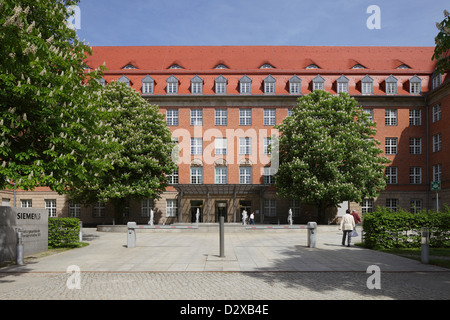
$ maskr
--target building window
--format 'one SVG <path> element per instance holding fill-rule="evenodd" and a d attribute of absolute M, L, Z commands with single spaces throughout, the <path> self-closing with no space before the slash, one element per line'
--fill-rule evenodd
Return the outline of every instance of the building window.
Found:
<path fill-rule="evenodd" d="M 267 94 L 274 94 L 275 92 L 275 84 L 276 80 L 270 75 L 264 79 L 264 93 Z"/>
<path fill-rule="evenodd" d="M 239 125 L 251 125 L 252 123 L 252 110 L 250 109 L 240 109 L 239 112 Z"/>
<path fill-rule="evenodd" d="M 226 155 L 227 153 L 227 138 L 216 137 L 215 140 L 215 154 L 218 155 Z"/>
<path fill-rule="evenodd" d="M 362 214 L 366 213 L 370 213 L 373 212 L 373 205 L 374 203 L 373 199 L 363 199 L 361 205 L 361 210 Z"/>
<path fill-rule="evenodd" d="M 252 182 L 252 167 L 248 166 L 240 166 L 239 169 L 239 183 L 242 184 L 251 184 Z"/>
<path fill-rule="evenodd" d="M 149 217 L 151 216 L 151 212 L 150 212 L 153 208 L 153 200 L 148 198 L 141 200 L 141 217 Z"/>
<path fill-rule="evenodd" d="M 239 154 L 242 155 L 250 155 L 252 150 L 252 141 L 251 137 L 243 137 L 239 138 Z"/>
<path fill-rule="evenodd" d="M 349 81 L 348 78 L 343 75 L 341 75 L 337 80 L 337 93 L 348 93 L 349 86 L 348 85 Z"/>
<path fill-rule="evenodd" d="M 388 126 L 396 126 L 397 124 L 397 110 L 395 109 L 386 109 L 385 112 L 385 125 Z"/>
<path fill-rule="evenodd" d="M 226 94 L 227 92 L 227 79 L 221 75 L 219 77 L 215 79 L 215 93 L 218 94 Z"/>
<path fill-rule="evenodd" d="M 433 135 L 432 139 L 433 143 L 433 152 L 437 152 L 440 151 L 442 146 L 441 133 L 437 133 L 439 134 Z"/>
<path fill-rule="evenodd" d="M 178 184 L 179 182 L 179 171 L 177 167 L 171 174 L 167 176 L 167 183 L 170 184 Z"/>
<path fill-rule="evenodd" d="M 80 218 L 81 214 L 81 205 L 77 203 L 71 202 L 69 202 L 69 214 L 68 212 L 69 217 L 78 218 Z"/>
<path fill-rule="evenodd" d="M 373 94 L 373 80 L 370 76 L 366 75 L 362 80 L 361 78 L 361 90 L 362 94 Z"/>
<path fill-rule="evenodd" d="M 191 125 L 197 125 L 201 126 L 202 124 L 202 118 L 203 110 L 201 109 L 191 109 L 190 122 Z"/>
<path fill-rule="evenodd" d="M 432 107 L 432 119 L 433 123 L 438 121 L 441 120 L 441 104 L 438 104 Z"/>
<path fill-rule="evenodd" d="M 215 125 L 221 125 L 226 126 L 227 124 L 227 109 L 215 109 Z"/>
<path fill-rule="evenodd" d="M 166 119 L 167 125 L 172 126 L 176 126 L 179 124 L 178 117 L 178 109 L 167 109 L 166 112 Z"/>
<path fill-rule="evenodd" d="M 417 213 L 421 211 L 422 209 L 422 200 L 420 199 L 411 199 L 410 202 L 410 210 L 408 210 L 412 213 Z"/>
<path fill-rule="evenodd" d="M 177 199 L 166 199 L 166 217 L 176 217 L 178 212 Z"/>
<path fill-rule="evenodd" d="M 397 167 L 386 167 L 386 172 L 387 184 L 397 184 Z"/>
<path fill-rule="evenodd" d="M 199 76 L 195 76 L 192 80 L 191 78 L 191 93 L 194 94 L 202 94 L 202 91 L 203 81 Z"/>
<path fill-rule="evenodd" d="M 409 124 L 412 126 L 420 126 L 421 124 L 421 110 L 419 109 L 410 109 L 409 112 Z"/>
<path fill-rule="evenodd" d="M 385 138 L 385 151 L 386 155 L 392 155 L 397 154 L 397 138 Z"/>
<path fill-rule="evenodd" d="M 385 80 L 386 92 L 386 94 L 396 94 L 397 92 L 397 79 L 391 75 Z"/>
<path fill-rule="evenodd" d="M 301 94 L 301 79 L 295 75 L 289 79 L 289 93 L 292 94 L 297 95 Z"/>
<path fill-rule="evenodd" d="M 203 150 L 202 143 L 202 138 L 191 138 L 191 155 L 201 155 Z"/>
<path fill-rule="evenodd" d="M 30 199 L 22 199 L 21 202 L 21 207 L 24 208 L 31 208 L 32 206 L 32 200 Z"/>
<path fill-rule="evenodd" d="M 123 75 L 124 76 L 121 76 L 118 80 L 118 82 L 123 83 L 124 83 L 128 86 L 130 86 L 130 81 L 127 77 Z"/>
<path fill-rule="evenodd" d="M 275 217 L 276 215 L 276 199 L 265 199 L 264 202 L 264 215 L 270 217 Z"/>
<path fill-rule="evenodd" d="M 94 204 L 93 209 L 93 216 L 96 217 L 104 217 L 105 215 L 105 203 L 103 202 L 98 202 Z"/>
<path fill-rule="evenodd" d="M 292 200 L 293 199 L 289 200 L 289 206 L 291 210 L 292 208 L 292 213 L 293 217 L 299 217 L 300 215 L 300 210 L 301 204 L 300 200 L 296 199 Z"/>
<path fill-rule="evenodd" d="M 215 167 L 215 183 L 218 184 L 227 184 L 227 167 L 223 166 L 217 166 L 219 167 Z"/>
<path fill-rule="evenodd" d="M 264 154 L 266 155 L 270 155 L 271 153 L 272 142 L 271 137 L 264 137 Z"/>
<path fill-rule="evenodd" d="M 410 174 L 409 172 L 410 180 L 410 184 L 421 184 L 422 182 L 422 168 L 420 167 L 410 167 Z"/>
<path fill-rule="evenodd" d="M 441 74 L 439 72 L 435 71 L 432 76 L 432 89 L 435 89 L 441 85 Z"/>
<path fill-rule="evenodd" d="M 318 75 L 312 80 L 313 84 L 313 91 L 318 90 L 324 90 L 324 83 L 325 79 L 319 75 Z"/>
<path fill-rule="evenodd" d="M 264 184 L 273 184 L 275 183 L 274 170 L 270 167 L 264 167 L 264 173 L 263 171 L 264 180 Z"/>
<path fill-rule="evenodd" d="M 276 110 L 274 109 L 264 109 L 264 114 L 263 121 L 264 125 L 269 125 L 274 126 L 276 123 Z"/>
<path fill-rule="evenodd" d="M 386 199 L 386 208 L 394 212 L 397 212 L 398 210 L 398 199 L 388 199 L 390 198 Z"/>
<path fill-rule="evenodd" d="M 410 138 L 409 140 L 409 144 L 410 154 L 421 154 L 422 152 L 422 139 L 420 138 Z"/>
<path fill-rule="evenodd" d="M 203 168 L 201 167 L 191 167 L 191 184 L 202 184 L 203 182 Z"/>
<path fill-rule="evenodd" d="M 47 210 L 49 218 L 50 217 L 56 217 L 56 199 L 46 199 L 45 202 L 45 209 Z"/>
<path fill-rule="evenodd" d="M 142 93 L 145 94 L 153 94 L 154 90 L 154 79 L 148 75 L 142 79 Z"/>
<path fill-rule="evenodd" d="M 433 168 L 433 181 L 441 181 L 442 169 L 442 165 L 440 164 L 435 164 L 437 165 L 433 165 L 432 170 Z"/>
<path fill-rule="evenodd" d="M 240 94 L 250 94 L 251 92 L 251 80 L 248 76 L 244 75 L 240 80 Z"/>
<path fill-rule="evenodd" d="M 177 94 L 178 92 L 178 84 L 179 82 L 177 78 L 172 75 L 172 76 L 167 79 L 167 89 L 166 89 L 168 94 Z"/>
<path fill-rule="evenodd" d="M 421 79 L 416 75 L 409 80 L 410 86 L 410 94 L 420 94 L 421 92 Z"/>

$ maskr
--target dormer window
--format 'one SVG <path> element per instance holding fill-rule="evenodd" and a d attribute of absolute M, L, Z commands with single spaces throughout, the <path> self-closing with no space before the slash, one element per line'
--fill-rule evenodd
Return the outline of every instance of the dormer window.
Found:
<path fill-rule="evenodd" d="M 361 79 L 361 93 L 364 94 L 373 94 L 373 79 L 368 75 L 365 76 L 365 77 Z"/>
<path fill-rule="evenodd" d="M 311 64 L 309 65 L 304 69 L 319 69 L 319 67 L 315 64 Z"/>
<path fill-rule="evenodd" d="M 251 84 L 252 80 L 247 76 L 245 75 L 239 80 L 240 82 L 240 94 L 250 94 L 251 92 Z"/>
<path fill-rule="evenodd" d="M 194 94 L 202 94 L 203 79 L 201 79 L 197 74 L 195 77 L 191 79 L 191 93 Z"/>
<path fill-rule="evenodd" d="M 396 69 L 411 69 L 411 67 L 409 67 L 409 66 L 405 64 L 403 64 L 399 65 Z"/>
<path fill-rule="evenodd" d="M 167 94 L 177 94 L 178 92 L 178 88 L 179 80 L 175 77 L 172 75 L 166 80 L 167 84 L 167 89 L 166 87 Z"/>
<path fill-rule="evenodd" d="M 130 64 L 128 64 L 126 65 L 121 69 L 137 69 L 134 65 Z"/>
<path fill-rule="evenodd" d="M 431 79 L 432 85 L 432 89 L 435 89 L 441 85 L 441 74 L 436 70 L 432 75 Z"/>
<path fill-rule="evenodd" d="M 230 69 L 224 64 L 219 64 L 213 69 Z"/>
<path fill-rule="evenodd" d="M 275 78 L 270 75 L 264 79 L 264 93 L 267 94 L 275 94 L 275 85 L 276 81 Z"/>
<path fill-rule="evenodd" d="M 153 94 L 154 92 L 154 79 L 148 75 L 142 79 L 142 93 L 145 94 Z"/>
<path fill-rule="evenodd" d="M 349 89 L 349 79 L 343 75 L 342 75 L 336 80 L 337 86 L 337 93 L 348 93 Z"/>
<path fill-rule="evenodd" d="M 409 80 L 410 86 L 410 93 L 413 94 L 420 94 L 421 92 L 421 78 L 416 75 L 415 75 Z"/>
<path fill-rule="evenodd" d="M 289 93 L 292 94 L 297 95 L 301 94 L 301 79 L 297 76 L 295 75 L 289 79 Z"/>
<path fill-rule="evenodd" d="M 275 68 L 271 65 L 272 64 L 266 63 L 262 65 L 261 64 L 260 69 L 271 69 Z"/>
<path fill-rule="evenodd" d="M 385 86 L 386 94 L 396 94 L 397 92 L 397 80 L 394 76 L 390 75 L 385 81 Z"/>
<path fill-rule="evenodd" d="M 118 79 L 118 82 L 124 83 L 128 86 L 130 86 L 130 80 L 124 75 L 122 76 Z"/>
<path fill-rule="evenodd" d="M 366 69 L 363 65 L 359 64 L 355 64 L 352 68 L 353 69 Z"/>
<path fill-rule="evenodd" d="M 184 69 L 184 68 L 177 64 L 173 64 L 167 69 Z"/>
<path fill-rule="evenodd" d="M 312 80 L 313 86 L 313 91 L 318 90 L 324 90 L 324 85 L 325 79 L 319 75 L 318 75 Z"/>
<path fill-rule="evenodd" d="M 226 94 L 227 92 L 227 79 L 221 75 L 215 79 L 215 93 L 218 94 Z"/>

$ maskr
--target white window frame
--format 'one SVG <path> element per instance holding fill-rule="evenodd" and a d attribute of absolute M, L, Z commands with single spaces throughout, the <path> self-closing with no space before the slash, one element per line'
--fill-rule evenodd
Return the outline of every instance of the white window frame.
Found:
<path fill-rule="evenodd" d="M 166 112 L 166 122 L 168 126 L 178 126 L 179 122 L 179 113 L 178 109 L 167 109 Z"/>
<path fill-rule="evenodd" d="M 225 166 L 216 166 L 215 169 L 215 184 L 227 184 L 227 167 Z"/>
<path fill-rule="evenodd" d="M 166 199 L 166 217 L 177 217 L 178 209 L 178 200 L 176 199 Z"/>
<path fill-rule="evenodd" d="M 440 103 L 435 105 L 432 108 L 432 121 L 433 123 L 438 121 L 441 120 L 441 105 Z"/>
<path fill-rule="evenodd" d="M 153 84 L 155 83 L 151 82 L 143 82 L 142 85 L 142 93 L 145 94 L 153 94 Z"/>
<path fill-rule="evenodd" d="M 153 199 L 147 198 L 141 200 L 141 217 L 150 217 L 150 210 L 152 210 L 154 206 Z"/>
<path fill-rule="evenodd" d="M 410 210 L 408 210 L 412 213 L 417 213 L 421 211 L 422 209 L 422 199 L 410 199 Z"/>
<path fill-rule="evenodd" d="M 203 167 L 201 167 L 195 166 L 197 167 L 192 167 L 190 168 L 191 178 L 191 184 L 202 184 L 203 182 Z"/>
<path fill-rule="evenodd" d="M 191 146 L 190 151 L 191 149 L 191 155 L 201 155 L 203 152 L 203 143 L 202 138 L 198 138 L 194 137 L 192 138 L 191 139 Z"/>
<path fill-rule="evenodd" d="M 386 208 L 394 212 L 397 212 L 398 210 L 398 199 L 391 198 L 387 198 L 386 201 Z"/>
<path fill-rule="evenodd" d="M 32 199 L 21 199 L 21 207 L 24 208 L 31 208 L 32 206 Z"/>
<path fill-rule="evenodd" d="M 252 125 L 252 109 L 239 109 L 239 125 L 241 126 L 245 126 Z"/>
<path fill-rule="evenodd" d="M 276 109 L 264 109 L 263 120 L 263 124 L 266 126 L 274 126 L 276 123 Z"/>
<path fill-rule="evenodd" d="M 203 122 L 203 109 L 202 109 L 195 108 L 190 110 L 190 124 L 194 126 L 202 126 Z"/>
<path fill-rule="evenodd" d="M 433 181 L 438 181 L 440 182 L 442 178 L 442 166 L 441 164 L 437 164 L 432 166 L 433 174 Z"/>
<path fill-rule="evenodd" d="M 227 138 L 220 137 L 216 137 L 214 141 L 215 147 L 215 155 L 226 155 L 227 153 Z"/>
<path fill-rule="evenodd" d="M 411 137 L 409 140 L 409 146 L 410 154 L 414 154 L 416 155 L 418 154 L 422 154 L 422 138 L 418 137 Z"/>
<path fill-rule="evenodd" d="M 242 155 L 251 155 L 252 151 L 252 138 L 250 137 L 240 137 L 239 140 L 239 154 Z"/>
<path fill-rule="evenodd" d="M 48 217 L 56 217 L 56 199 L 45 199 L 45 209 L 46 209 L 48 213 Z"/>
<path fill-rule="evenodd" d="M 227 124 L 227 109 L 215 109 L 215 125 L 218 126 L 226 126 Z"/>
<path fill-rule="evenodd" d="M 409 171 L 410 183 L 411 184 L 421 184 L 422 182 L 422 168 L 420 167 L 410 167 Z"/>
<path fill-rule="evenodd" d="M 433 152 L 437 152 L 442 150 L 442 138 L 441 133 L 438 133 L 432 136 L 432 138 L 433 148 L 432 146 Z"/>
<path fill-rule="evenodd" d="M 389 166 L 387 167 L 385 172 L 387 180 L 387 184 L 398 184 L 398 167 L 395 167 Z"/>
<path fill-rule="evenodd" d="M 385 112 L 385 125 L 388 126 L 397 126 L 397 109 L 386 109 Z"/>
<path fill-rule="evenodd" d="M 363 199 L 361 203 L 361 210 L 362 214 L 366 213 L 370 213 L 373 212 L 374 204 L 374 200 L 372 199 Z"/>
<path fill-rule="evenodd" d="M 179 182 L 179 171 L 178 167 L 169 175 L 167 175 L 167 183 L 170 184 L 178 184 Z"/>
<path fill-rule="evenodd" d="M 409 125 L 414 126 L 420 126 L 421 124 L 421 110 L 419 109 L 410 109 L 409 112 Z"/>
<path fill-rule="evenodd" d="M 276 217 L 276 199 L 264 199 L 264 215 L 268 217 Z"/>
<path fill-rule="evenodd" d="M 388 137 L 386 138 L 385 139 L 385 154 L 388 155 L 393 155 L 397 154 L 398 150 L 398 138 L 392 137 Z"/>
<path fill-rule="evenodd" d="M 239 169 L 239 183 L 242 184 L 251 184 L 252 182 L 252 167 L 250 166 L 240 166 Z"/>

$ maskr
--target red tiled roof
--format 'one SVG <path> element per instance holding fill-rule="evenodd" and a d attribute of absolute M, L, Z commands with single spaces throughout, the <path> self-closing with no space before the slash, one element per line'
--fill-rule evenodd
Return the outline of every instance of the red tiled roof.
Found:
<path fill-rule="evenodd" d="M 319 66 L 319 70 L 338 71 L 350 70 L 355 64 L 360 64 L 366 67 L 365 72 L 395 70 L 400 64 L 405 64 L 411 67 L 416 73 L 433 71 L 435 64 L 431 59 L 434 49 L 433 47 L 356 47 L 314 46 L 130 46 L 111 46 L 107 47 L 93 47 L 93 55 L 86 59 L 87 65 L 93 69 L 105 63 L 108 70 L 121 70 L 126 64 L 131 64 L 143 71 L 160 71 L 167 70 L 172 64 L 178 64 L 186 70 L 196 71 L 205 70 L 212 70 L 219 64 L 225 64 L 230 70 L 255 70 L 265 63 L 269 63 L 278 70 L 303 70 L 310 64 L 315 64 Z"/>

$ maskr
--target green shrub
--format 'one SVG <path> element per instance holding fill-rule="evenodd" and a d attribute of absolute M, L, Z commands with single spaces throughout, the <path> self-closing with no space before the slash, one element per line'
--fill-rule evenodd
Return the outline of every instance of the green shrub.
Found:
<path fill-rule="evenodd" d="M 79 241 L 79 234 L 80 228 L 79 223 L 79 219 L 75 218 L 48 218 L 48 245 L 53 248 L 68 247 L 76 246 Z"/>
<path fill-rule="evenodd" d="M 433 211 L 426 212 L 425 210 L 417 213 L 411 213 L 401 209 L 397 212 L 393 212 L 386 208 L 380 207 L 374 212 L 364 214 L 363 220 L 364 242 L 366 247 L 383 249 L 398 248 L 412 248 L 421 246 L 421 231 L 424 226 L 430 229 L 430 247 L 450 247 L 450 208 L 446 206 L 444 210 L 439 212 Z"/>

